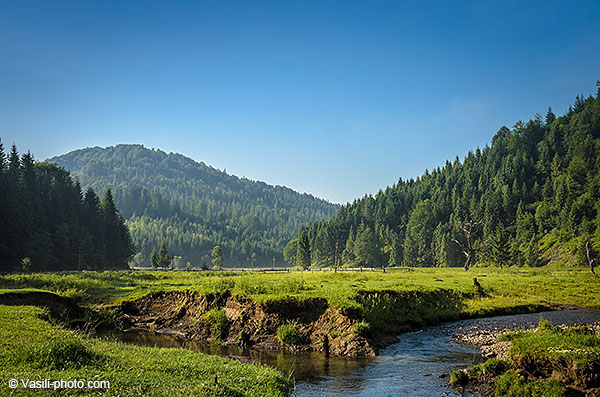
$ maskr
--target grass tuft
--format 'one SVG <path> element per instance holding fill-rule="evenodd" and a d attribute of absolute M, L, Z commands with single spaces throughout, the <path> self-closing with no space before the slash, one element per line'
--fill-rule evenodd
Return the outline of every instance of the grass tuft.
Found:
<path fill-rule="evenodd" d="M 213 309 L 203 314 L 203 317 L 210 323 L 213 334 L 213 337 L 217 339 L 226 339 L 229 332 L 229 320 L 224 310 L 222 309 Z"/>
<path fill-rule="evenodd" d="M 564 396 L 566 388 L 562 386 L 558 380 L 554 379 L 546 381 L 526 381 L 520 377 L 518 373 L 512 370 L 510 370 L 496 379 L 495 384 L 495 396 L 534 397 L 559 397 Z"/>
<path fill-rule="evenodd" d="M 282 344 L 282 345 L 292 347 L 296 346 L 300 344 L 301 338 L 300 334 L 298 330 L 298 324 L 295 322 L 289 322 L 282 325 L 277 328 L 277 334 L 278 338 Z"/>

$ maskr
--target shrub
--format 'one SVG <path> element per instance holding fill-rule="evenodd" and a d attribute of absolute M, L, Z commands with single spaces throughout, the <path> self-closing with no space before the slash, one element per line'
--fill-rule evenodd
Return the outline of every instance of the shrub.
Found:
<path fill-rule="evenodd" d="M 364 321 L 362 321 L 354 325 L 354 329 L 356 334 L 359 336 L 363 337 L 367 337 L 371 332 L 371 327 L 369 323 Z"/>
<path fill-rule="evenodd" d="M 229 321 L 226 314 L 224 310 L 220 309 L 212 309 L 204 314 L 203 316 L 209 323 L 211 327 L 213 336 L 219 339 L 223 339 L 227 337 L 229 330 Z"/>
<path fill-rule="evenodd" d="M 510 362 L 506 360 L 493 359 L 489 359 L 483 364 L 481 366 L 484 373 L 492 374 L 493 376 L 497 376 L 502 374 L 512 368 L 512 366 Z"/>
<path fill-rule="evenodd" d="M 468 375 L 469 379 L 479 379 L 482 374 L 484 371 L 482 365 L 475 365 L 471 367 L 470 367 L 466 370 Z"/>
<path fill-rule="evenodd" d="M 456 370 L 451 373 L 449 382 L 451 386 L 466 386 L 469 382 L 469 377 L 466 371 L 464 370 Z"/>
<path fill-rule="evenodd" d="M 289 322 L 285 324 L 280 326 L 279 326 L 277 330 L 277 334 L 278 338 L 282 344 L 288 346 L 292 347 L 298 345 L 300 342 L 300 335 L 297 329 L 297 323 L 293 322 Z"/>

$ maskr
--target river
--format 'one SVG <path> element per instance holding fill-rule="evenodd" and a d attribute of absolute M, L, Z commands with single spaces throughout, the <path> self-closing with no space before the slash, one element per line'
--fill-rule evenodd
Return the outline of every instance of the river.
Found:
<path fill-rule="evenodd" d="M 397 342 L 380 351 L 376 358 L 350 358 L 326 357 L 321 353 L 294 353 L 226 347 L 208 343 L 189 341 L 173 335 L 154 334 L 143 331 L 131 331 L 112 335 L 120 340 L 142 345 L 183 348 L 204 353 L 220 355 L 246 362 L 252 362 L 276 367 L 286 374 L 292 372 L 296 381 L 295 396 L 302 396 L 458 396 L 462 394 L 448 386 L 449 375 L 452 371 L 482 362 L 483 358 L 474 347 L 460 342 L 452 335 L 486 329 L 525 328 L 537 325 L 541 316 L 554 324 L 579 324 L 600 321 L 600 311 L 570 310 L 550 312 L 492 317 L 451 322 L 400 335 Z"/>

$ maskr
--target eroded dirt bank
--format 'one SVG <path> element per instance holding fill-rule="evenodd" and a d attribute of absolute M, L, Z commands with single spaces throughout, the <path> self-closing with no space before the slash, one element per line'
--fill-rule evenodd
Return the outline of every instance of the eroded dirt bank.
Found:
<path fill-rule="evenodd" d="M 357 304 L 361 309 L 343 309 L 331 305 L 323 298 L 275 300 L 259 303 L 248 297 L 233 296 L 229 291 L 203 295 L 194 291 L 155 292 L 134 301 L 123 302 L 118 309 L 122 316 L 125 328 L 141 328 L 160 333 L 174 333 L 191 340 L 203 340 L 218 339 L 225 344 L 274 349 L 287 348 L 299 351 L 321 351 L 340 356 L 374 356 L 378 350 L 396 342 L 398 334 L 427 326 L 464 318 L 464 294 L 449 289 L 439 289 L 432 291 L 359 291 L 356 297 Z M 284 346 L 276 334 L 281 325 L 290 325 L 298 331 L 295 343 Z M 527 306 L 501 309 L 503 313 L 530 312 L 542 307 Z M 221 311 L 220 317 L 215 315 L 214 311 Z"/>
<path fill-rule="evenodd" d="M 49 315 L 52 319 L 64 322 L 72 321 L 83 318 L 86 310 L 81 307 L 71 298 L 61 296 L 51 292 L 41 291 L 27 291 L 19 292 L 15 291 L 0 294 L 0 305 L 15 306 L 36 306 L 46 309 Z"/>
<path fill-rule="evenodd" d="M 220 339 L 221 343 L 251 346 L 273 349 L 284 348 L 277 335 L 278 328 L 283 325 L 291 325 L 297 332 L 297 343 L 286 347 L 301 351 L 322 351 L 341 356 L 375 356 L 375 350 L 371 342 L 360 334 L 360 318 L 357 312 L 330 306 L 325 299 L 286 300 L 270 301 L 259 303 L 250 298 L 234 296 L 228 292 L 203 295 L 193 291 L 154 292 L 140 299 L 122 303 L 119 308 L 123 315 L 123 320 L 126 326 L 148 329 L 157 332 L 178 334 L 190 340 L 201 340 Z M 225 313 L 226 318 L 208 314 L 218 312 Z"/>

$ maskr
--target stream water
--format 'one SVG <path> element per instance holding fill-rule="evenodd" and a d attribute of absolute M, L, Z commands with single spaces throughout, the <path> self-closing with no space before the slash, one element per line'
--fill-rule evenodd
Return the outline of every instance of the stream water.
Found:
<path fill-rule="evenodd" d="M 204 353 L 224 356 L 246 362 L 252 362 L 276 367 L 286 374 L 292 371 L 296 382 L 295 396 L 430 396 L 461 395 L 458 391 L 452 389 L 447 385 L 450 372 L 484 361 L 477 350 L 456 340 L 451 335 L 485 329 L 526 328 L 537 325 L 541 315 L 554 324 L 583 324 L 600 320 L 600 311 L 572 310 L 518 315 L 501 316 L 453 322 L 399 335 L 397 342 L 382 350 L 376 358 L 352 358 L 326 357 L 321 353 L 305 353 L 295 354 L 278 351 L 264 351 L 220 346 L 216 344 L 189 341 L 173 335 L 156 334 L 135 330 L 113 335 L 120 340 L 142 345 L 183 348 Z"/>

